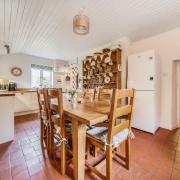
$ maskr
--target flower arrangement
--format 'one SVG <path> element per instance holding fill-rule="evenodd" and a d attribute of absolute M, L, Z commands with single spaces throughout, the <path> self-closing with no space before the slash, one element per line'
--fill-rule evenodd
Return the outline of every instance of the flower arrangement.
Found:
<path fill-rule="evenodd" d="M 68 90 L 68 93 L 71 97 L 72 99 L 74 97 L 76 93 L 76 89 L 72 89 Z"/>
<path fill-rule="evenodd" d="M 74 107 L 76 104 L 76 95 L 75 97 L 76 93 L 76 90 L 75 89 L 71 89 L 67 91 L 70 96 L 70 99 L 69 100 Z"/>

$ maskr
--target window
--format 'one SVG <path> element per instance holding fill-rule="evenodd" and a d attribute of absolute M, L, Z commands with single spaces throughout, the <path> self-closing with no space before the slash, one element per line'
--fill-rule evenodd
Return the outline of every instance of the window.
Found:
<path fill-rule="evenodd" d="M 53 83 L 52 84 L 53 80 L 53 74 L 52 67 L 45 66 L 32 64 L 31 67 L 31 87 L 35 88 L 40 87 L 52 87 Z"/>

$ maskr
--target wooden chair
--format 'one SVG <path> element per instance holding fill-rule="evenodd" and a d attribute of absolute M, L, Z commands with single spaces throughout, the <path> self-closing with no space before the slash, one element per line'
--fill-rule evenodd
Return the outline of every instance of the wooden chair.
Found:
<path fill-rule="evenodd" d="M 68 140 L 66 132 L 67 129 L 71 128 L 71 122 L 68 121 L 65 125 L 65 119 L 63 111 L 63 104 L 62 89 L 48 89 L 47 92 L 47 96 L 48 110 L 51 123 L 50 134 L 50 153 L 52 158 L 53 158 L 56 150 L 56 148 L 60 148 L 61 158 L 61 173 L 64 174 L 65 174 L 66 164 L 66 145 Z"/>
<path fill-rule="evenodd" d="M 112 180 L 112 161 L 113 155 L 116 156 L 125 163 L 119 163 L 125 168 L 129 169 L 130 151 L 130 135 L 132 135 L 131 128 L 131 119 L 133 107 L 134 99 L 134 93 L 135 93 L 134 89 L 132 90 L 126 90 L 114 89 L 113 91 L 111 108 L 110 112 L 109 123 L 108 127 L 95 127 L 95 128 L 88 131 L 87 132 L 87 144 L 93 145 L 99 148 L 104 149 L 105 147 L 105 151 L 104 155 L 100 161 L 93 165 L 89 164 L 87 160 L 86 162 L 86 166 L 102 179 Z M 106 175 L 104 175 L 94 167 L 104 160 L 105 158 L 106 160 Z M 121 155 L 117 152 L 117 149 L 122 142 L 124 142 L 125 140 L 125 157 Z M 126 115 L 127 119 L 119 124 L 116 124 L 116 119 L 125 115 Z M 125 105 L 121 105 L 119 104 L 119 100 L 124 99 L 125 97 L 127 104 Z"/>
<path fill-rule="evenodd" d="M 47 150 L 48 154 L 49 152 L 49 137 L 50 123 L 48 111 L 46 103 L 46 100 L 45 100 L 47 97 L 47 91 L 44 89 L 37 89 L 37 94 L 39 107 L 40 121 L 40 137 L 41 145 L 43 145 L 45 143 Z"/>
<path fill-rule="evenodd" d="M 98 94 L 97 99 L 95 100 L 100 101 L 102 101 L 103 105 L 104 103 L 110 105 L 112 101 L 111 102 L 112 98 L 113 89 L 108 89 L 100 88 Z M 96 127 L 107 127 L 109 122 L 109 120 L 105 120 L 107 121 L 103 122 L 93 125 Z"/>
<path fill-rule="evenodd" d="M 108 100 L 110 102 L 111 101 L 113 89 L 108 89 L 100 88 L 98 94 L 98 100 L 101 101 Z"/>
<path fill-rule="evenodd" d="M 82 91 L 78 91 L 77 94 L 77 101 L 81 101 L 80 102 L 83 100 L 84 96 L 84 92 Z"/>
<path fill-rule="evenodd" d="M 84 98 L 83 96 L 84 100 L 87 100 L 90 101 L 88 100 L 93 101 L 95 98 L 95 89 L 85 89 L 84 92 Z"/>

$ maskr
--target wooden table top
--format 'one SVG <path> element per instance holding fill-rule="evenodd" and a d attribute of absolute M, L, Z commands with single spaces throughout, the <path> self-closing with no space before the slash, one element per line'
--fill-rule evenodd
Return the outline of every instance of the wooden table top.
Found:
<path fill-rule="evenodd" d="M 75 104 L 77 105 L 72 105 L 69 101 L 65 100 L 64 101 L 64 111 L 65 115 L 66 115 L 72 118 L 77 119 L 82 122 L 89 125 L 93 125 L 104 121 L 108 119 L 108 115 L 110 111 L 110 107 L 109 103 L 102 101 L 87 102 L 79 103 Z"/>

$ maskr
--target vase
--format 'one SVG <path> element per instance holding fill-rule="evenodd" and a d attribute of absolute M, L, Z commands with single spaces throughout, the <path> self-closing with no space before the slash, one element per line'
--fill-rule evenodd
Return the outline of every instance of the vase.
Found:
<path fill-rule="evenodd" d="M 74 107 L 76 107 L 77 103 L 76 98 L 77 97 L 73 96 L 71 98 L 71 105 Z"/>

